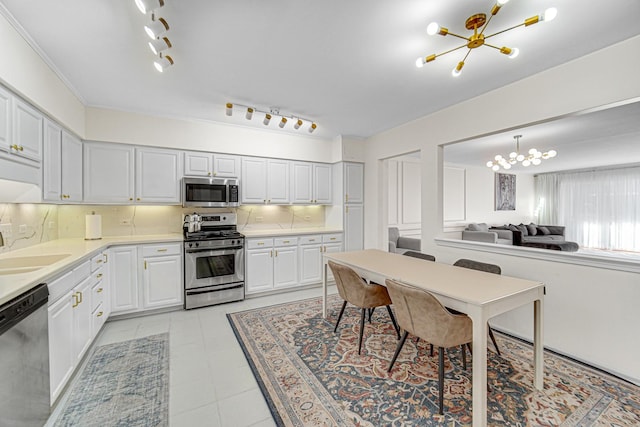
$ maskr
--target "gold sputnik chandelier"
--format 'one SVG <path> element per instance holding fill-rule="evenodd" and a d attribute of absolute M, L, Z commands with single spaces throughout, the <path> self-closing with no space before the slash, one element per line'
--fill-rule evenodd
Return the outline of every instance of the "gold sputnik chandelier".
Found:
<path fill-rule="evenodd" d="M 518 49 L 504 46 L 500 47 L 487 43 L 486 40 L 492 37 L 506 32 L 522 26 L 529 26 L 537 23 L 541 21 L 551 21 L 557 16 L 557 8 L 550 8 L 540 15 L 536 15 L 526 19 L 522 23 L 489 35 L 484 34 L 491 20 L 498 12 L 509 0 L 497 0 L 496 4 L 492 8 L 488 20 L 486 14 L 482 13 L 475 14 L 469 17 L 465 23 L 466 30 L 472 30 L 473 34 L 468 37 L 463 36 L 450 32 L 447 28 L 441 27 L 437 22 L 432 22 L 427 28 L 427 33 L 430 35 L 438 34 L 442 36 L 450 35 L 465 40 L 465 44 L 438 54 L 433 54 L 425 57 L 421 57 L 416 60 L 416 66 L 421 69 L 426 63 L 434 61 L 438 57 L 466 47 L 469 49 L 464 57 L 451 72 L 454 77 L 459 76 L 467 58 L 472 50 L 482 46 L 486 46 L 495 49 L 511 58 L 517 57 L 519 53 Z"/>

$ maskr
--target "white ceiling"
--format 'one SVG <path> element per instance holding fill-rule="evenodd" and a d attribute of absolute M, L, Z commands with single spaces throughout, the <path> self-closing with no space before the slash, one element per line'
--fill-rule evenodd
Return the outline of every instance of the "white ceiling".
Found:
<path fill-rule="evenodd" d="M 442 0 L 316 0 L 165 0 L 166 6 L 157 11 L 171 26 L 167 34 L 174 46 L 169 52 L 176 64 L 162 74 L 155 71 L 143 27 L 151 18 L 139 13 L 132 0 L 60 0 L 54 1 L 0 0 L 0 10 L 21 28 L 86 105 L 165 116 L 262 126 L 259 118 L 247 123 L 238 113 L 231 118 L 224 116 L 225 102 L 251 105 L 264 111 L 277 106 L 282 114 L 297 115 L 315 120 L 320 124 L 316 136 L 331 137 L 338 135 L 367 137 L 639 34 L 640 0 L 620 0 L 592 3 L 581 0 L 514 0 L 504 6 L 489 25 L 488 34 L 515 25 L 553 5 L 560 11 L 556 20 L 516 29 L 490 39 L 494 45 L 520 47 L 520 56 L 512 61 L 491 48 L 482 47 L 472 52 L 459 79 L 449 74 L 464 53 L 464 49 L 442 57 L 420 69 L 415 67 L 415 58 L 457 47 L 459 38 L 426 35 L 425 28 L 434 19 L 458 34 L 468 34 L 463 25 L 467 17 L 478 12 L 489 13 L 494 1 Z"/>

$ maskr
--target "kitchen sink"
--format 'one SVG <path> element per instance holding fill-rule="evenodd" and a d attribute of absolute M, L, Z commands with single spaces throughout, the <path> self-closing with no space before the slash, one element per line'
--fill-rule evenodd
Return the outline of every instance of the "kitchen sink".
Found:
<path fill-rule="evenodd" d="M 36 255 L 32 256 L 16 257 L 0 259 L 0 275 L 17 274 L 35 271 L 55 263 L 71 255 L 69 254 L 52 254 L 50 255 Z"/>

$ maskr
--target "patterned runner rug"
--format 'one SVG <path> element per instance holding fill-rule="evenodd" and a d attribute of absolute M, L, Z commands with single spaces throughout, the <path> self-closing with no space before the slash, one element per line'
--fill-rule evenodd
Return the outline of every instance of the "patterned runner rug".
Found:
<path fill-rule="evenodd" d="M 321 299 L 317 298 L 231 314 L 228 317 L 278 425 L 283 426 L 465 426 L 471 424 L 471 367 L 463 371 L 460 349 L 450 349 L 445 360 L 445 416 L 438 416 L 438 386 L 437 349 L 433 357 L 429 357 L 429 345 L 421 340 L 416 344 L 415 338 L 408 339 L 391 372 L 386 373 L 397 344 L 396 336 L 385 309 L 375 310 L 371 324 L 365 324 L 362 354 L 358 355 L 357 348 L 360 313 L 354 306 L 348 306 L 336 334 L 333 329 L 342 302 L 336 295 L 329 298 L 329 320 L 321 318 Z M 488 424 L 498 426 L 640 426 L 640 387 L 545 350 L 544 392 L 533 388 L 532 346 L 519 340 L 496 333 L 502 357 L 489 350 L 488 365 L 488 380 L 491 390 L 488 394 Z"/>
<path fill-rule="evenodd" d="M 168 425 L 169 388 L 169 336 L 167 333 L 97 347 L 74 386 L 56 423 L 55 427 L 68 426 L 108 426 L 147 427 Z"/>

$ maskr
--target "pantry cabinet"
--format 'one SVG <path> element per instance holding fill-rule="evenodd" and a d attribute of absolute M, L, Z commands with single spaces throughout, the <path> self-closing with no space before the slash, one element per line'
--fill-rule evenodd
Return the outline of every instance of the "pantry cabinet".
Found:
<path fill-rule="evenodd" d="M 184 152 L 184 176 L 215 177 L 232 177 L 236 178 L 240 177 L 240 156 L 202 152 Z"/>
<path fill-rule="evenodd" d="M 10 92 L 7 91 L 0 87 L 0 153 L 5 152 L 9 152 L 12 138 L 12 103 L 13 97 Z"/>

